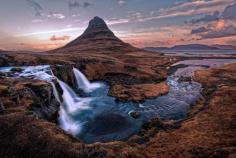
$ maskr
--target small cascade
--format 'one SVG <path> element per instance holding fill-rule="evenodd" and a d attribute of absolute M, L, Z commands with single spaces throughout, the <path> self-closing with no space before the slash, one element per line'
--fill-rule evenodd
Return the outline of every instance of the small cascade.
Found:
<path fill-rule="evenodd" d="M 78 88 L 83 90 L 83 91 L 87 93 L 91 92 L 96 89 L 101 87 L 101 84 L 97 83 L 90 83 L 90 82 L 83 73 L 78 70 L 79 69 L 73 68 L 73 72 L 75 76 Z"/>
<path fill-rule="evenodd" d="M 60 117 L 59 118 L 60 127 L 73 135 L 75 135 L 79 134 L 82 128 L 82 123 L 79 121 L 75 119 L 73 119 L 73 114 L 77 113 L 90 108 L 89 105 L 91 99 L 87 98 L 82 98 L 78 97 L 76 93 L 65 83 L 64 82 L 57 79 L 57 81 L 62 89 L 63 91 L 62 100 L 63 98 L 63 103 L 61 103 L 59 114 Z"/>
<path fill-rule="evenodd" d="M 76 135 L 81 131 L 82 127 L 81 123 L 78 121 L 74 121 L 70 116 L 65 110 L 64 108 L 60 108 L 59 115 L 60 115 L 59 120 L 60 126 L 61 128 L 69 133 L 73 134 L 71 135 Z"/>
<path fill-rule="evenodd" d="M 58 102 L 61 103 L 61 102 L 58 91 L 57 90 L 54 82 L 50 82 L 51 85 L 53 89 L 53 94 Z"/>
<path fill-rule="evenodd" d="M 87 109 L 90 107 L 88 107 L 90 100 L 89 98 L 82 98 L 78 97 L 76 93 L 65 83 L 59 80 L 58 81 L 58 82 L 63 91 L 63 96 L 62 94 L 63 102 L 64 106 L 65 104 L 65 108 L 69 113 L 73 113 L 79 110 L 83 109 Z"/>

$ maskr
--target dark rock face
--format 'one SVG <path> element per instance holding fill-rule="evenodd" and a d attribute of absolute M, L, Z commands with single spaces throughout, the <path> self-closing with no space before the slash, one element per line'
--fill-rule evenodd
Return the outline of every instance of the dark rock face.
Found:
<path fill-rule="evenodd" d="M 42 84 L 44 85 L 38 84 L 34 84 L 30 85 L 30 89 L 34 92 L 31 92 L 36 95 L 37 95 L 38 99 L 39 102 L 35 104 L 32 106 L 32 110 L 35 112 L 38 117 L 43 118 L 50 121 L 55 121 L 57 120 L 58 110 L 60 105 L 56 100 L 53 94 L 52 86 L 47 83 Z"/>
<path fill-rule="evenodd" d="M 130 116 L 133 117 L 135 119 L 139 118 L 141 114 L 140 112 L 134 112 L 136 111 L 132 112 L 131 111 Z"/>
<path fill-rule="evenodd" d="M 16 68 L 13 68 L 9 71 L 16 72 L 22 72 L 23 70 L 23 69 L 19 67 L 14 67 Z"/>
<path fill-rule="evenodd" d="M 2 102 L 0 102 L 0 114 L 3 114 L 5 110 L 5 107 L 4 107 Z"/>
<path fill-rule="evenodd" d="M 42 81 L 33 80 L 27 79 L 6 78 L 4 79 L 0 79 L 0 98 L 1 102 L 0 107 L 0 113 L 4 112 L 8 113 L 12 111 L 12 109 L 17 110 L 30 111 L 35 115 L 40 118 L 42 118 L 51 121 L 56 121 L 57 119 L 59 104 L 54 97 L 52 88 L 50 84 L 46 82 Z"/>
<path fill-rule="evenodd" d="M 62 66 L 53 66 L 51 67 L 53 72 L 56 77 L 66 83 L 70 86 L 74 88 L 76 88 L 75 77 L 72 70 L 73 69 L 73 65 L 64 65 Z"/>
<path fill-rule="evenodd" d="M 78 45 L 82 43 L 84 43 L 88 41 L 99 40 L 113 40 L 117 41 L 122 42 L 122 41 L 118 39 L 110 29 L 109 29 L 104 20 L 98 17 L 94 17 L 89 23 L 89 25 L 88 27 L 82 35 L 76 39 L 65 46 L 65 47 L 69 47 Z"/>

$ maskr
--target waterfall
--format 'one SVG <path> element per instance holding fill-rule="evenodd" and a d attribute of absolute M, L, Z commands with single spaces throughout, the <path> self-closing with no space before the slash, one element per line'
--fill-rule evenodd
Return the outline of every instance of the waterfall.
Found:
<path fill-rule="evenodd" d="M 72 115 L 76 112 L 80 112 L 82 110 L 89 109 L 89 102 L 92 101 L 88 98 L 82 98 L 78 97 L 76 93 L 65 83 L 64 82 L 57 79 L 57 81 L 62 89 L 63 91 L 63 96 L 62 94 L 63 102 L 64 103 L 61 103 L 59 114 L 60 118 L 59 116 L 60 127 L 66 131 L 74 135 L 78 134 L 82 128 L 82 123 L 73 119 Z"/>
<path fill-rule="evenodd" d="M 53 92 L 55 97 L 60 104 L 61 104 L 59 112 L 59 123 L 61 128 L 66 131 L 72 134 L 72 135 L 76 135 L 81 131 L 82 127 L 82 123 L 73 119 L 72 117 L 73 113 L 78 112 L 82 110 L 90 108 L 88 107 L 90 100 L 89 98 L 82 98 L 78 97 L 76 93 L 65 83 L 54 76 L 54 74 L 51 69 L 50 71 L 52 76 L 56 79 L 60 86 L 63 91 L 62 97 L 63 101 L 64 102 L 61 102 L 58 91 L 57 90 L 54 82 L 50 82 L 53 88 Z"/>
<path fill-rule="evenodd" d="M 73 72 L 75 76 L 78 88 L 83 90 L 83 91 L 87 93 L 92 91 L 102 86 L 100 85 L 102 84 L 96 83 L 90 83 L 90 82 L 83 73 L 78 70 L 79 69 L 73 68 Z"/>
<path fill-rule="evenodd" d="M 78 97 L 76 93 L 65 83 L 59 80 L 58 81 L 58 82 L 63 91 L 62 99 L 63 97 L 63 103 L 65 104 L 66 108 L 66 110 L 70 113 L 72 113 L 82 109 L 86 109 L 90 108 L 88 107 L 90 100 L 89 98 L 82 98 Z"/>
<path fill-rule="evenodd" d="M 72 120 L 68 114 L 64 109 L 65 108 L 60 108 L 59 115 L 60 115 L 59 119 L 60 127 L 64 130 L 72 134 L 73 135 L 75 135 L 79 133 L 82 127 L 81 128 L 82 124 L 78 121 L 76 121 Z"/>
<path fill-rule="evenodd" d="M 53 89 L 53 94 L 58 102 L 61 103 L 61 102 L 58 91 L 57 90 L 54 82 L 50 82 L 51 85 Z"/>

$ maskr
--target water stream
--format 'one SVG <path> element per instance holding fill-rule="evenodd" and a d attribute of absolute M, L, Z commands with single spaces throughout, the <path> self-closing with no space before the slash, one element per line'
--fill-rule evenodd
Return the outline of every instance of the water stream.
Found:
<path fill-rule="evenodd" d="M 170 90 L 168 94 L 152 99 L 148 99 L 142 103 L 124 102 L 117 102 L 115 98 L 108 96 L 109 86 L 104 83 L 92 82 L 92 83 L 87 79 L 85 75 L 75 68 L 73 70 L 77 83 L 77 88 L 83 91 L 86 95 L 81 96 L 77 93 L 65 83 L 56 78 L 48 65 L 40 66 L 21 67 L 25 71 L 12 73 L 10 77 L 20 77 L 37 79 L 46 81 L 52 84 L 54 96 L 61 104 L 59 114 L 59 125 L 62 129 L 88 143 L 103 141 L 124 140 L 139 131 L 143 123 L 148 120 L 155 117 L 159 117 L 163 119 L 184 119 L 192 105 L 195 105 L 201 96 L 201 84 L 193 81 L 189 82 L 179 81 L 180 77 L 190 77 L 193 75 L 193 71 L 199 69 L 205 69 L 207 64 L 208 67 L 214 67 L 221 66 L 227 63 L 231 63 L 233 61 L 226 61 L 211 60 L 209 61 L 195 60 L 193 61 L 183 61 L 176 64 L 184 64 L 189 66 L 183 68 L 179 68 L 175 73 L 168 77 L 166 82 L 170 86 Z M 53 80 L 57 80 L 58 83 L 63 91 L 62 100 L 60 100 L 60 96 L 53 81 Z M 10 72 L 12 67 L 5 67 L 0 69 L 1 72 Z M 139 117 L 133 118 L 130 114 L 133 112 L 139 113 Z"/>

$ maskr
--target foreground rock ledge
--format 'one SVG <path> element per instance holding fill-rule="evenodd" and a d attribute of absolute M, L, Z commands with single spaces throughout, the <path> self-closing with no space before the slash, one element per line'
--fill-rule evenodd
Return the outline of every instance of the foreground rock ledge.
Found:
<path fill-rule="evenodd" d="M 169 92 L 169 87 L 166 82 L 161 82 L 163 83 L 151 84 L 146 84 L 128 85 L 113 85 L 109 92 L 109 95 L 115 97 L 120 101 L 133 101 L 137 102 L 156 97 L 166 94 Z"/>

